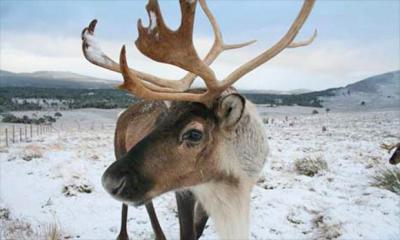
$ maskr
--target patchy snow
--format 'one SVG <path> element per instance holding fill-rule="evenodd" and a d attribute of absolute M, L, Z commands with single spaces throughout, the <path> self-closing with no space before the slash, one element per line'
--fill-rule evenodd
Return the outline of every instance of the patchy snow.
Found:
<path fill-rule="evenodd" d="M 265 125 L 271 150 L 268 161 L 258 184 L 253 190 L 251 206 L 251 239 L 325 239 L 329 238 L 348 239 L 397 239 L 400 234 L 400 196 L 389 191 L 371 186 L 375 173 L 382 168 L 397 168 L 388 164 L 388 153 L 378 147 L 383 142 L 388 143 L 399 142 L 400 133 L 400 110 L 360 112 L 334 112 L 311 115 L 312 108 L 264 108 L 260 110 L 264 118 L 275 119 Z M 57 124 L 58 131 L 38 138 L 32 142 L 13 145 L 9 148 L 0 147 L 1 181 L 0 209 L 5 208 L 10 211 L 10 218 L 23 220 L 30 223 L 34 226 L 54 221 L 58 223 L 64 235 L 76 239 L 115 239 L 119 229 L 121 204 L 108 196 L 102 187 L 100 179 L 104 169 L 114 161 L 113 145 L 114 125 L 119 110 L 89 110 L 62 111 L 63 116 Z M 176 217 L 176 202 L 172 193 L 168 193 L 154 200 L 159 219 L 168 239 L 179 239 L 178 221 Z M 131 207 L 129 211 L 128 232 L 133 239 L 153 239 L 152 229 L 144 207 Z M 317 156 L 323 158 L 328 164 L 328 169 L 312 177 L 296 174 L 293 164 L 296 159 Z M 210 221 L 202 239 L 213 239 L 218 238 Z M 22 159 L 28 155 L 36 156 L 28 161 Z M 94 127 L 86 127 L 94 121 L 98 124 Z M 0 225 L 6 221 L 0 216 Z M 327 131 L 321 131 L 324 125 Z M 104 123 L 101 129 L 99 123 Z"/>
<path fill-rule="evenodd" d="M 110 64 L 110 60 L 108 59 L 102 50 L 96 39 L 94 35 L 90 34 L 87 30 L 83 33 L 83 37 L 88 45 L 88 46 L 86 50 L 87 57 L 93 61 L 101 64 L 108 65 Z"/>
<path fill-rule="evenodd" d="M 150 18 L 150 23 L 149 30 L 150 32 L 154 30 L 157 26 L 157 21 L 156 14 L 152 11 L 149 12 Z"/>
<path fill-rule="evenodd" d="M 368 78 L 335 90 L 331 90 L 334 96 L 328 97 L 322 97 L 319 99 L 323 100 L 322 105 L 331 109 L 331 110 L 350 111 L 362 111 L 382 109 L 400 108 L 400 70 L 374 76 Z"/>

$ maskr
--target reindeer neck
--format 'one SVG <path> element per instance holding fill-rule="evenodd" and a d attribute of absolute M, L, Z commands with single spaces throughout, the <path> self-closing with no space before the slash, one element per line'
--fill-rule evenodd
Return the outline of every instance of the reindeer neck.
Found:
<path fill-rule="evenodd" d="M 221 182 L 212 182 L 193 187 L 192 191 L 193 191 L 197 198 L 213 221 L 216 227 L 217 232 L 221 239 L 249 239 L 249 214 L 250 194 L 253 183 L 245 183 L 241 181 L 238 186 L 234 186 Z"/>

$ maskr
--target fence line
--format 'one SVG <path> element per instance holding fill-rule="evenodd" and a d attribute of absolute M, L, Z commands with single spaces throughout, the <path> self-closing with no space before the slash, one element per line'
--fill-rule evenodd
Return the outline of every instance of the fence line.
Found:
<path fill-rule="evenodd" d="M 0 129 L 2 133 L 4 130 L 4 134 L 0 141 L 1 142 L 4 142 L 6 147 L 9 147 L 11 143 L 12 144 L 32 141 L 34 138 L 42 135 L 48 133 L 52 132 L 53 128 L 53 126 L 52 125 L 44 124 L 35 125 L 31 124 L 20 124 L 16 125 L 12 125 L 11 127 L 5 127 L 4 129 Z M 34 132 L 34 128 L 36 128 L 36 137 L 34 133 Z M 28 127 L 29 129 L 29 137 L 28 134 Z M 0 142 L 0 147 L 2 145 Z M 19 131 L 19 135 L 18 137 L 18 133 Z M 11 129 L 11 134 L 10 132 Z"/>
<path fill-rule="evenodd" d="M 56 132 L 61 131 L 72 131 L 76 130 L 79 131 L 86 130 L 93 131 L 109 129 L 114 129 L 115 125 L 110 123 L 98 122 L 95 121 L 91 122 L 87 122 L 84 124 L 78 121 L 74 121 L 74 124 L 70 125 L 62 123 L 53 125 L 54 124 L 15 124 L 10 126 L 0 127 L 0 147 L 8 147 L 12 144 L 27 142 L 32 142 L 35 138 Z"/>

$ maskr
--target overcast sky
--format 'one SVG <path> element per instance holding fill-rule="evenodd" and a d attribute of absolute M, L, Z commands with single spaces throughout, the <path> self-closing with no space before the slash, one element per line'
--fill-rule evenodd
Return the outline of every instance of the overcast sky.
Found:
<path fill-rule="evenodd" d="M 319 34 L 312 46 L 286 50 L 272 60 L 241 79 L 235 86 L 245 89 L 260 89 L 289 90 L 302 88 L 315 90 L 346 85 L 372 75 L 400 69 L 400 0 L 354 1 L 333 1 L 319 0 L 296 40 L 303 40 L 312 35 L 314 28 L 318 29 Z M 147 25 L 146 1 L 13 1 L 1 0 L 0 17 L 1 26 L 0 45 L 0 69 L 18 72 L 28 72 L 44 70 L 70 71 L 82 74 L 111 79 L 121 79 L 120 75 L 99 68 L 87 62 L 81 53 L 80 32 L 94 18 L 99 20 L 96 33 L 99 42 L 105 52 L 113 58 L 117 60 L 121 45 L 128 44 L 128 61 L 131 67 L 145 71 L 161 77 L 178 78 L 185 74 L 182 70 L 162 64 L 156 63 L 140 54 L 134 45 L 137 35 L 136 22 L 139 17 Z M 236 43 L 254 39 L 259 40 L 250 47 L 224 52 L 212 66 L 220 80 L 233 70 L 273 44 L 286 32 L 302 5 L 302 1 L 291 0 L 283 1 L 237 1 L 209 1 L 208 4 L 220 23 L 225 43 Z M 199 5 L 195 26 L 195 45 L 200 55 L 204 56 L 213 42 L 212 30 Z M 172 28 L 178 27 L 180 16 L 178 1 L 161 1 L 161 8 L 167 23 Z"/>

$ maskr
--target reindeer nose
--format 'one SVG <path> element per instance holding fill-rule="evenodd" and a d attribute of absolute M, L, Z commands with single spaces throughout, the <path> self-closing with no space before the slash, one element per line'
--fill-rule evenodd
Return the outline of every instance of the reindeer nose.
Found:
<path fill-rule="evenodd" d="M 151 178 L 150 178 L 144 174 L 142 169 L 136 164 L 141 160 L 133 153 L 131 157 L 127 155 L 120 159 L 116 161 L 107 168 L 102 177 L 102 184 L 105 189 L 111 196 L 117 200 L 122 201 L 135 203 L 136 202 L 141 202 L 145 196 L 147 192 L 149 192 L 154 185 L 154 183 Z"/>
<path fill-rule="evenodd" d="M 142 185 L 143 185 L 139 179 L 140 177 L 136 171 L 128 166 L 122 161 L 118 160 L 108 167 L 104 173 L 102 177 L 102 184 L 104 188 L 109 194 L 118 199 L 127 197 L 128 195 L 131 197 L 142 192 Z"/>
<path fill-rule="evenodd" d="M 127 182 L 127 178 L 125 176 L 118 178 L 106 174 L 107 173 L 103 174 L 102 180 L 102 184 L 104 188 L 105 188 L 107 192 L 114 196 L 119 194 L 126 186 Z"/>
<path fill-rule="evenodd" d="M 125 187 L 126 188 L 129 181 L 128 178 L 128 173 L 125 171 L 121 171 L 121 169 L 126 169 L 117 161 L 107 168 L 102 177 L 102 184 L 104 188 L 107 192 L 113 196 L 119 195 L 122 191 Z"/>

